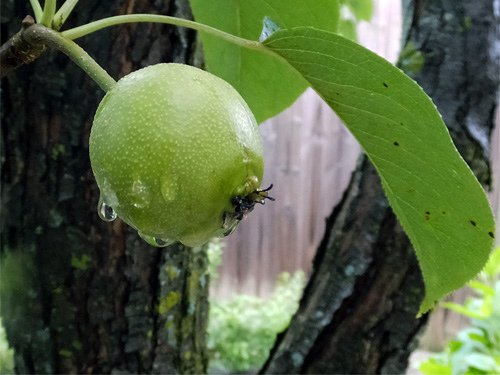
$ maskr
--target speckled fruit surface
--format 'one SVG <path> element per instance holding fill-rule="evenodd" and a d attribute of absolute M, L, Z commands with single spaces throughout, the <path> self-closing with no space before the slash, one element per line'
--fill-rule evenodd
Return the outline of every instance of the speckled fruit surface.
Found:
<path fill-rule="evenodd" d="M 89 141 L 91 165 L 104 203 L 112 208 L 121 219 L 138 230 L 143 237 L 153 237 L 161 242 L 179 241 L 189 246 L 196 246 L 224 233 L 223 214 L 232 211 L 231 197 L 238 195 L 246 195 L 259 188 L 263 173 L 262 144 L 256 121 L 247 105 L 234 88 L 221 79 L 205 71 L 182 64 L 157 64 L 136 71 L 124 77 L 105 95 L 96 113 Z"/>

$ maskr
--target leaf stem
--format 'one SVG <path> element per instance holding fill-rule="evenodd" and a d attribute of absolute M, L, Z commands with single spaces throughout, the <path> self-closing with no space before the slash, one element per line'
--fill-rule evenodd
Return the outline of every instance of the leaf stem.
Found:
<path fill-rule="evenodd" d="M 101 29 L 108 27 L 126 23 L 151 22 L 169 24 L 189 28 L 215 36 L 232 43 L 246 48 L 268 52 L 266 48 L 256 41 L 249 40 L 233 35 L 209 26 L 192 21 L 164 15 L 142 14 L 131 14 L 127 15 L 115 16 L 96 21 L 62 32 L 62 35 L 73 40 Z"/>
<path fill-rule="evenodd" d="M 43 11 L 41 18 L 40 23 L 45 26 L 50 27 L 56 10 L 56 0 L 45 0 Z"/>
<path fill-rule="evenodd" d="M 32 9 L 34 13 L 35 18 L 38 23 L 40 23 L 42 17 L 43 11 L 41 6 L 38 0 L 30 0 L 30 2 Z"/>
<path fill-rule="evenodd" d="M 44 44 L 59 50 L 65 54 L 82 69 L 106 92 L 110 90 L 116 83 L 116 82 L 88 53 L 72 40 L 65 37 L 58 32 L 40 24 L 35 24 L 25 30 L 23 34 L 25 39 L 32 44 Z"/>
<path fill-rule="evenodd" d="M 54 29 L 59 30 L 71 13 L 78 2 L 80 0 L 66 0 L 63 4 L 55 14 L 54 16 L 53 27 Z"/>

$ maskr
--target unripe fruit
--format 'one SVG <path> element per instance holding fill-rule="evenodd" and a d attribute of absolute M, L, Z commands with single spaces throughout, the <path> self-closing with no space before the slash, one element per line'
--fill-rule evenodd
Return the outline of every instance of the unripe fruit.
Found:
<path fill-rule="evenodd" d="M 203 244 L 213 237 L 223 235 L 234 227 L 242 216 L 234 207 L 235 197 L 251 197 L 250 203 L 263 201 L 267 194 L 258 190 L 263 174 L 262 145 L 256 121 L 248 106 L 234 88 L 221 79 L 205 71 L 182 64 L 158 64 L 141 69 L 124 77 L 105 95 L 95 115 L 89 143 L 92 168 L 101 193 L 100 210 L 101 217 L 112 220 L 114 214 L 136 229 L 150 243 L 160 246 L 176 241 L 192 246 Z"/>

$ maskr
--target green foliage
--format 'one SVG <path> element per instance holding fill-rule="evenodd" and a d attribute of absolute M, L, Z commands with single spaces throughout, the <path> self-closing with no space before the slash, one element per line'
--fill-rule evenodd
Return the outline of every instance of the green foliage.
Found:
<path fill-rule="evenodd" d="M 4 327 L 3 328 L 1 317 L 0 320 L 0 374 L 10 374 L 14 372 L 13 369 L 14 369 L 13 356 L 14 354 L 13 349 L 9 348 Z"/>
<path fill-rule="evenodd" d="M 426 375 L 461 375 L 484 374 L 492 375 L 500 373 L 500 248 L 497 248 L 490 258 L 487 266 L 478 279 L 468 284 L 475 292 L 477 296 L 469 299 L 462 305 L 451 303 L 442 303 L 448 309 L 469 317 L 471 325 L 458 333 L 455 339 L 449 342 L 444 352 L 435 355 L 420 365 L 419 370 Z"/>
<path fill-rule="evenodd" d="M 296 310 L 305 282 L 305 277 L 303 271 L 298 271 L 292 277 L 287 273 L 281 274 L 278 280 L 276 289 L 271 298 L 267 300 L 244 295 L 238 295 L 225 302 L 211 301 L 208 332 L 208 346 L 211 351 L 210 373 L 217 373 L 225 372 L 232 373 L 259 369 L 266 359 L 278 333 L 286 329 L 293 314 Z"/>
<path fill-rule="evenodd" d="M 79 258 L 78 256 L 73 254 L 71 258 L 71 266 L 76 269 L 82 271 L 86 271 L 88 268 L 90 264 L 92 259 L 91 258 L 88 254 L 82 254 Z"/>
<path fill-rule="evenodd" d="M 33 302 L 33 298 L 36 297 L 36 290 L 33 283 L 33 276 L 36 271 L 32 258 L 25 252 L 21 250 L 16 251 L 6 250 L 0 257 L 0 313 L 4 318 L 17 321 L 20 326 L 28 327 L 32 323 L 30 306 Z"/>
<path fill-rule="evenodd" d="M 428 311 L 439 298 L 460 287 L 474 276 L 484 267 L 491 249 L 494 235 L 494 220 L 485 192 L 454 146 L 446 127 L 434 104 L 418 85 L 398 69 L 377 55 L 353 42 L 333 33 L 308 27 L 287 30 L 278 30 L 262 44 L 285 59 L 308 80 L 311 85 L 338 115 L 360 143 L 378 171 L 386 194 L 393 209 L 411 240 L 419 260 L 426 286 L 426 295 L 419 313 Z"/>
<path fill-rule="evenodd" d="M 343 36 L 354 41 L 357 41 L 357 35 L 356 26 L 361 21 L 368 21 L 372 18 L 373 12 L 373 0 L 340 0 L 341 10 L 341 14 L 338 26 L 338 33 Z"/>
<path fill-rule="evenodd" d="M 413 43 L 409 42 L 405 46 L 403 50 L 401 51 L 399 59 L 399 66 L 408 74 L 412 75 L 416 74 L 420 72 L 423 66 L 425 61 L 422 53 Z"/>
<path fill-rule="evenodd" d="M 349 11 L 354 17 L 358 21 L 368 21 L 372 18 L 373 12 L 373 0 L 340 0 L 340 4 L 348 9 Z"/>
<path fill-rule="evenodd" d="M 293 103 L 307 86 L 305 80 L 293 69 L 284 62 L 261 52 L 245 49 L 208 35 L 202 34 L 207 69 L 230 83 L 239 91 L 250 107 L 259 123 L 275 115 Z M 242 1 L 213 0 L 209 2 L 202 0 L 190 0 L 194 15 L 197 21 L 250 40 L 258 40 L 263 26 L 263 20 L 266 16 L 283 28 L 291 28 L 299 26 L 313 26 L 321 29 L 336 32 L 339 15 L 339 5 L 337 0 L 264 0 Z"/>
<path fill-rule="evenodd" d="M 220 238 L 213 238 L 207 245 L 208 266 L 208 270 L 207 272 L 210 276 L 212 282 L 219 277 L 218 270 L 222 260 L 222 252 L 225 246 L 224 241 Z"/>
<path fill-rule="evenodd" d="M 338 32 L 341 35 L 353 41 L 357 41 L 358 35 L 357 37 L 357 32 L 356 27 L 357 25 L 355 21 L 351 19 L 341 19 L 339 23 Z"/>

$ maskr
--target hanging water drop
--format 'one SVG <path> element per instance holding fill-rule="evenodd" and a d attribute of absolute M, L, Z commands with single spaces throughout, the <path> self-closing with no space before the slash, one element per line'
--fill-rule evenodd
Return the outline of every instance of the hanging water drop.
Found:
<path fill-rule="evenodd" d="M 159 237 L 154 237 L 154 240 L 157 246 L 160 247 L 165 247 L 170 245 L 174 243 L 176 241 L 172 240 L 166 239 L 157 238 Z"/>
<path fill-rule="evenodd" d="M 156 247 L 165 247 L 175 242 L 174 240 L 165 239 L 161 239 L 161 238 L 148 235 L 141 233 L 143 232 L 138 231 L 139 236 L 146 242 L 150 245 Z"/>
<path fill-rule="evenodd" d="M 104 221 L 110 222 L 111 221 L 115 220 L 117 217 L 117 215 L 113 208 L 104 202 L 102 198 L 100 196 L 99 200 L 98 207 L 97 209 L 99 217 Z"/>

